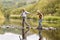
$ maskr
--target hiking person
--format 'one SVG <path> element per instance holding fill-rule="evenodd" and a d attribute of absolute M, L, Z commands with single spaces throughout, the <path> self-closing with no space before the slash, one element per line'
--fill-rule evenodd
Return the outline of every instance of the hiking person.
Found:
<path fill-rule="evenodd" d="M 42 24 L 43 16 L 42 11 L 41 13 L 38 9 L 37 12 L 38 17 L 39 15 L 39 26 L 37 27 L 42 28 Z"/>
<path fill-rule="evenodd" d="M 27 21 L 27 14 L 31 14 L 24 9 L 22 9 L 22 15 L 21 13 L 22 19 L 23 17 L 25 21 L 23 22 L 28 26 L 25 28 L 29 28 L 30 26 Z"/>
<path fill-rule="evenodd" d="M 42 24 L 43 16 L 42 11 L 41 13 L 38 9 L 37 11 L 37 15 L 39 16 L 39 24 L 37 28 L 39 31 L 39 40 L 42 40 L 42 32 L 41 34 L 42 30 Z"/>

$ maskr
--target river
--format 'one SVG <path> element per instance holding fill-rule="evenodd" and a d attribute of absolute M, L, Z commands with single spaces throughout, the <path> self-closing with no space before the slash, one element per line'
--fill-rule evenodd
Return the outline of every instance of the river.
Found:
<path fill-rule="evenodd" d="M 15 39 L 19 40 L 19 35 L 18 35 L 19 33 L 21 37 L 21 30 L 18 28 L 0 28 L 0 40 L 17 40 Z M 50 40 L 60 40 L 60 30 L 55 30 L 53 31 L 43 31 L 42 34 L 44 40 L 47 40 L 45 39 Z M 2 26 L 7 25 L 15 25 L 19 26 L 17 27 L 22 26 L 21 23 L 22 21 L 19 19 L 10 19 L 9 23 L 7 20 L 5 24 L 5 22 L 0 22 L 0 25 L 4 25 Z M 27 35 L 27 40 L 38 40 L 39 38 L 37 33 L 39 32 L 36 30 L 31 30 L 29 31 L 33 33 L 32 34 L 28 33 L 30 35 Z M 37 23 L 34 19 L 34 21 L 32 20 L 28 20 L 28 23 L 29 21 L 32 26 L 37 26 L 36 22 L 37 24 L 38 22 Z M 58 23 L 47 23 L 47 24 L 51 25 L 55 25 L 53 26 L 57 25 L 58 26 L 57 24 L 60 24 Z M 59 28 L 60 28 L 60 27 L 59 27 Z"/>
<path fill-rule="evenodd" d="M 20 40 L 19 35 L 22 39 L 22 36 L 17 34 L 11 33 L 6 33 L 4 34 L 0 34 L 0 40 Z M 27 40 L 38 40 L 39 38 L 37 34 L 32 34 L 34 35 L 27 36 Z M 43 39 L 44 40 L 46 40 L 45 36 Z"/>

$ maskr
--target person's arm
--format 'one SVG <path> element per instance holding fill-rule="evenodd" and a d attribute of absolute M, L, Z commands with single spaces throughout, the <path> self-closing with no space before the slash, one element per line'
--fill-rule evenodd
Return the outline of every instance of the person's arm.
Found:
<path fill-rule="evenodd" d="M 21 12 L 20 16 L 24 15 L 22 14 Z"/>
<path fill-rule="evenodd" d="M 43 14 L 41 12 L 41 16 L 43 20 Z"/>
<path fill-rule="evenodd" d="M 37 15 L 40 15 L 40 13 L 37 13 Z"/>
<path fill-rule="evenodd" d="M 36 14 L 39 15 L 39 13 Z"/>
<path fill-rule="evenodd" d="M 25 10 L 26 14 L 30 14 L 31 13 L 26 11 Z"/>
<path fill-rule="evenodd" d="M 43 18 L 43 14 L 41 12 L 41 14 Z"/>

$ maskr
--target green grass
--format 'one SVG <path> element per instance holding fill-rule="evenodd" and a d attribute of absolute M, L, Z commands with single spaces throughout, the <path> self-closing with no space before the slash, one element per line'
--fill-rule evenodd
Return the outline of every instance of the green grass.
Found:
<path fill-rule="evenodd" d="M 60 27 L 60 17 L 59 16 L 44 16 L 44 18 L 42 24 L 43 26 L 45 26 L 45 27 L 51 27 L 52 26 L 52 27 Z M 30 25 L 32 25 L 32 26 L 38 26 L 38 17 L 37 16 L 33 16 L 32 18 L 31 16 L 28 16 L 28 19 L 30 18 L 31 20 L 30 21 L 28 20 L 29 23 L 30 23 Z M 19 19 L 20 21 L 23 21 L 21 20 L 21 17 L 17 16 L 14 17 L 13 15 L 11 18 L 13 19 Z M 45 21 L 48 21 L 48 22 L 45 22 Z M 52 20 L 53 22 L 51 22 Z M 31 17 L 31 18 L 30 17 Z"/>

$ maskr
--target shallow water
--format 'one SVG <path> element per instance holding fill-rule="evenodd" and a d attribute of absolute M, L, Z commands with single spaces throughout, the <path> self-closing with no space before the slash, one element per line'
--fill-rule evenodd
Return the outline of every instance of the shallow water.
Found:
<path fill-rule="evenodd" d="M 19 37 L 19 35 L 18 34 L 10 33 L 6 33 L 4 34 L 0 34 L 0 40 L 20 40 Z M 34 34 L 33 35 L 27 36 L 27 40 L 38 40 L 39 39 L 38 35 Z M 45 38 L 42 39 L 47 40 Z M 21 34 L 20 37 L 22 38 Z"/>
<path fill-rule="evenodd" d="M 16 40 L 16 39 L 19 40 L 19 35 L 18 34 L 22 34 L 22 32 L 21 29 L 18 28 L 5 28 L 5 27 L 0 28 L 0 40 Z M 43 31 L 43 35 L 41 36 L 46 37 L 46 39 L 48 39 L 48 40 L 60 40 L 60 30 L 54 30 L 54 31 Z M 10 19 L 10 21 L 9 22 L 7 21 L 6 22 L 0 22 L 0 25 L 4 26 L 6 24 L 8 25 L 8 24 L 13 26 L 13 25 L 17 25 L 19 27 L 19 26 L 22 26 L 22 21 L 20 19 Z M 38 33 L 37 30 L 34 30 L 32 29 L 32 30 L 30 30 L 32 32 L 33 35 L 31 35 L 31 33 L 28 33 L 27 35 L 30 35 L 30 36 L 27 36 L 27 40 L 38 40 L 39 37 L 38 37 L 38 35 L 36 35 Z M 35 21 L 32 20 L 32 21 L 30 20 L 28 22 L 30 22 L 31 25 L 33 26 L 32 23 L 34 23 L 34 27 L 38 25 L 35 24 Z M 59 24 L 59 23 L 48 23 L 52 25 L 57 25 L 58 26 L 57 24 Z M 11 32 L 11 33 L 5 33 L 5 32 Z M 38 22 L 36 22 L 37 24 Z M 13 33 L 15 33 L 14 35 Z M 13 36 L 11 37 L 11 36 Z M 17 38 L 15 39 L 15 38 Z M 45 38 L 44 39 L 45 40 Z M 60 27 L 59 28 L 60 28 Z M 5 33 L 5 34 L 4 33 Z M 20 35 L 21 36 L 21 35 Z"/>

